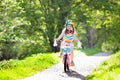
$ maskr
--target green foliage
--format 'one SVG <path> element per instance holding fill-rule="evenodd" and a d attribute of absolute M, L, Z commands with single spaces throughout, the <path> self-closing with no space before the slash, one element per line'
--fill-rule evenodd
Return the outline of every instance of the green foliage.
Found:
<path fill-rule="evenodd" d="M 118 80 L 120 77 L 120 73 L 119 75 L 120 71 L 120 51 L 117 52 L 111 56 L 111 58 L 107 60 L 102 63 L 101 62 L 101 66 L 100 64 L 96 69 L 95 68 L 91 74 L 89 74 L 85 80 L 97 80 L 95 79 L 100 80 Z"/>
<path fill-rule="evenodd" d="M 102 45 L 102 51 L 108 52 L 109 51 L 114 49 L 114 45 L 109 43 L 110 42 L 106 42 L 105 44 L 105 41 Z"/>
<path fill-rule="evenodd" d="M 46 52 L 47 50 L 51 50 L 49 48 L 51 47 L 47 46 L 44 46 L 46 45 L 40 42 L 42 41 L 38 42 L 40 41 L 37 42 L 33 41 L 34 42 L 30 42 L 33 40 L 29 41 L 26 41 L 21 43 L 21 42 L 16 44 L 14 47 L 15 47 L 14 50 L 15 50 L 17 54 L 17 58 L 20 59 L 22 59 L 26 57 L 27 56 L 31 56 L 33 54 L 41 52 L 42 54 L 42 52 Z"/>
<path fill-rule="evenodd" d="M 40 52 L 39 54 L 35 54 L 30 57 L 25 58 L 27 59 L 21 60 L 14 60 L 12 59 L 8 61 L 4 60 L 6 61 L 1 61 L 0 64 L 0 80 L 15 80 L 26 77 L 27 76 L 29 76 L 37 72 L 47 68 L 58 62 L 59 60 L 57 56 L 59 55 L 54 53 L 53 54 L 49 53 L 41 54 Z"/>
<path fill-rule="evenodd" d="M 120 47 L 119 42 L 120 38 L 119 33 L 120 35 L 120 27 L 119 29 L 120 23 L 119 25 L 120 21 L 119 19 L 120 15 L 120 4 L 119 0 L 84 0 L 86 1 L 80 0 L 29 0 L 15 0 L 1 0 L 0 3 L 1 8 L 0 9 L 0 56 L 0 60 L 14 58 L 19 58 L 21 59 L 25 57 L 35 53 L 40 52 L 54 51 L 53 43 L 54 39 L 55 38 L 59 35 L 64 27 L 64 23 L 66 19 L 71 19 L 74 23 L 75 25 L 78 38 L 82 43 L 85 48 L 89 47 L 93 48 L 91 47 L 101 48 L 107 51 L 108 50 L 114 50 Z"/>
<path fill-rule="evenodd" d="M 39 26 L 44 22 L 41 19 L 42 16 L 39 6 L 37 7 L 34 6 L 37 4 L 29 4 L 28 5 L 29 1 L 21 1 L 17 0 L 17 1 L 12 0 L 6 1 L 7 0 L 2 0 L 0 3 L 2 7 L 1 6 L 0 12 L 1 10 L 1 16 L 0 14 L 1 22 L 0 20 L 1 25 L 0 30 L 0 60 L 14 58 L 19 58 L 21 59 L 34 53 L 43 52 L 51 51 L 48 40 L 47 41 L 46 33 L 44 33 L 45 28 Z M 40 22 L 42 23 L 39 23 Z"/>
<path fill-rule="evenodd" d="M 5 61 L 1 61 L 0 64 L 0 70 L 12 68 L 16 66 L 15 61 L 13 65 L 13 61 L 12 60 L 8 61 L 4 60 Z"/>
<path fill-rule="evenodd" d="M 87 48 L 83 49 L 80 49 L 81 51 L 85 53 L 85 54 L 89 56 L 97 53 L 101 51 L 100 49 L 94 48 Z"/>

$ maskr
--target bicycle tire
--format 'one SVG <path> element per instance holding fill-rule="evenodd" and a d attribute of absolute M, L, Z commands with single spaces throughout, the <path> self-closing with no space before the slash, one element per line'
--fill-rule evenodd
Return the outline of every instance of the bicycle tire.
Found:
<path fill-rule="evenodd" d="M 67 61 L 67 69 L 69 72 L 69 66 Z"/>
<path fill-rule="evenodd" d="M 67 65 L 67 55 L 65 55 L 64 58 L 64 70 L 66 73 Z"/>

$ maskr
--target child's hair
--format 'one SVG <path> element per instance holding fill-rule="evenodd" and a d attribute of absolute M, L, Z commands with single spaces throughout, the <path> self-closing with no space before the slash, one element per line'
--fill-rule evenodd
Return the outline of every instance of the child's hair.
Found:
<path fill-rule="evenodd" d="M 65 30 L 65 34 L 68 34 L 71 33 L 74 34 L 74 26 L 72 24 L 68 24 L 72 26 L 73 30 L 70 30 L 70 31 L 66 28 L 66 30 Z M 67 27 L 67 26 L 66 27 Z"/>

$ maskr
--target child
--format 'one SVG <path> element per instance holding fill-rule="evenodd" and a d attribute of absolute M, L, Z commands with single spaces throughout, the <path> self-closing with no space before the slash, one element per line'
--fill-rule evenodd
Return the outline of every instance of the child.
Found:
<path fill-rule="evenodd" d="M 74 46 L 74 42 L 77 42 L 78 41 L 75 34 L 75 29 L 73 25 L 73 22 L 72 24 L 69 20 L 65 22 L 65 27 L 62 31 L 62 32 L 58 38 L 57 39 L 58 42 L 62 37 L 63 39 L 63 40 L 61 44 L 61 46 L 65 44 L 66 43 L 70 44 L 71 48 L 70 54 L 71 56 L 70 55 L 71 59 L 71 66 L 74 66 L 75 65 L 73 61 L 74 56 L 73 51 Z"/>

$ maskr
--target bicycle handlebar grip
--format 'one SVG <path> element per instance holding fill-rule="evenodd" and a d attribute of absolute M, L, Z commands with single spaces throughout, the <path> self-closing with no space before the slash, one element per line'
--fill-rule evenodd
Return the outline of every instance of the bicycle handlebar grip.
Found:
<path fill-rule="evenodd" d="M 53 45 L 54 47 L 58 46 L 57 41 L 55 39 Z"/>

